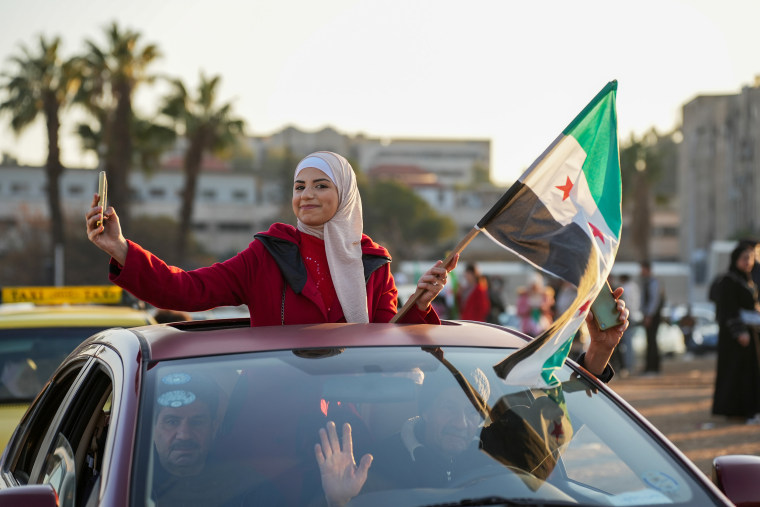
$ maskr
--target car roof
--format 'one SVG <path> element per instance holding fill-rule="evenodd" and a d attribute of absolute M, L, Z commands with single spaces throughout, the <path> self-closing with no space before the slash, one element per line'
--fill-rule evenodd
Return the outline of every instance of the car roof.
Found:
<path fill-rule="evenodd" d="M 143 359 L 149 361 L 175 359 L 190 357 L 300 348 L 327 348 L 334 347 L 403 345 L 410 346 L 460 346 L 521 348 L 530 338 L 516 331 L 490 324 L 462 321 L 444 321 L 442 325 L 420 324 L 385 324 L 381 323 L 359 324 L 338 323 L 284 326 L 250 327 L 248 319 L 220 319 L 222 320 L 193 321 L 140 327 L 129 330 L 142 341 Z M 109 332 L 97 334 L 96 339 L 109 340 Z M 119 335 L 114 330 L 113 339 Z"/>
<path fill-rule="evenodd" d="M 24 304 L 12 304 L 8 305 L 0 305 L 0 329 L 29 328 L 56 327 L 132 327 L 155 323 L 155 319 L 146 311 L 124 306 L 88 305 L 62 305 L 40 306 Z"/>

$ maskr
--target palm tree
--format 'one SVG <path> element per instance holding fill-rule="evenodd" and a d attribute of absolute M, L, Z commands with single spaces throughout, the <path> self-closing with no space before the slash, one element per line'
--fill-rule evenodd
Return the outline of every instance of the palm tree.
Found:
<path fill-rule="evenodd" d="M 58 251 L 63 252 L 65 235 L 63 215 L 60 200 L 60 178 L 64 169 L 60 159 L 59 136 L 61 110 L 72 101 L 78 83 L 73 70 L 75 60 L 62 60 L 59 54 L 61 42 L 59 36 L 50 39 L 40 36 L 36 52 L 21 43 L 20 54 L 11 57 L 11 61 L 15 68 L 13 72 L 3 74 L 3 86 L 9 98 L 0 104 L 0 112 L 5 111 L 11 115 L 11 128 L 19 134 L 41 114 L 44 119 L 46 127 L 48 150 L 45 166 L 47 181 L 47 197 L 50 216 L 51 236 L 50 254 L 51 264 L 56 259 Z M 56 272 L 54 278 L 56 282 L 62 282 Z"/>
<path fill-rule="evenodd" d="M 134 158 L 134 126 L 135 118 L 132 106 L 132 97 L 139 85 L 153 80 L 147 71 L 149 65 L 161 55 L 156 45 L 151 44 L 140 46 L 140 33 L 128 29 L 122 30 L 114 21 L 105 31 L 107 42 L 105 50 L 90 40 L 86 40 L 87 52 L 82 58 L 82 87 L 78 99 L 89 111 L 97 123 L 95 127 L 84 125 L 79 126 L 80 134 L 90 134 L 84 146 L 98 151 L 98 157 L 103 157 L 104 167 L 108 175 L 110 200 L 120 207 L 120 219 L 124 227 L 130 220 L 130 196 L 128 184 L 128 177 Z"/>
<path fill-rule="evenodd" d="M 621 147 L 620 158 L 624 195 L 624 203 L 631 211 L 631 245 L 639 261 L 651 259 L 652 218 L 657 206 L 669 197 L 660 190 L 666 176 L 674 171 L 676 166 L 677 148 L 674 138 L 675 131 L 661 136 L 655 129 L 651 129 L 638 140 L 634 135 Z"/>
<path fill-rule="evenodd" d="M 184 155 L 183 167 L 185 174 L 185 186 L 183 191 L 177 249 L 178 264 L 182 265 L 186 260 L 186 253 L 192 219 L 197 183 L 201 168 L 202 158 L 205 153 L 221 154 L 227 149 L 233 146 L 238 138 L 243 133 L 244 121 L 233 116 L 231 102 L 217 105 L 217 98 L 221 77 L 217 76 L 210 78 L 201 73 L 196 96 L 190 96 L 183 83 L 177 79 L 171 81 L 173 91 L 164 100 L 162 112 L 173 120 L 178 133 L 186 138 L 188 142 Z"/>

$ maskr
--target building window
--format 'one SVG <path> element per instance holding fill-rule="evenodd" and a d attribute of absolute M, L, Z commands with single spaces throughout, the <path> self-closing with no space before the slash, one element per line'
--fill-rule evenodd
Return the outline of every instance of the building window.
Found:
<path fill-rule="evenodd" d="M 68 188 L 68 194 L 73 197 L 75 197 L 83 195 L 85 191 L 84 187 L 81 185 L 70 185 Z"/>
<path fill-rule="evenodd" d="M 248 194 L 246 191 L 242 190 L 234 190 L 232 194 L 233 201 L 237 201 L 244 202 L 248 200 Z"/>
<path fill-rule="evenodd" d="M 216 191 L 212 189 L 205 189 L 200 192 L 200 194 L 201 198 L 205 201 L 215 201 L 216 199 Z"/>
<path fill-rule="evenodd" d="M 162 199 L 166 196 L 166 192 L 164 188 L 151 188 L 148 193 L 150 198 L 158 199 Z"/>
<path fill-rule="evenodd" d="M 219 231 L 224 232 L 228 232 L 235 233 L 233 232 L 247 233 L 251 232 L 252 228 L 252 224 L 245 222 L 220 222 L 217 227 Z"/>

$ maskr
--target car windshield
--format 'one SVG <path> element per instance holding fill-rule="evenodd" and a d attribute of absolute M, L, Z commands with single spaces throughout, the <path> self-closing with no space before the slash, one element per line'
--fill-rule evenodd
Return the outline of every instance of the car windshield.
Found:
<path fill-rule="evenodd" d="M 525 503 L 602 505 L 711 504 L 700 484 L 620 406 L 566 366 L 557 373 L 562 385 L 549 389 L 526 388 L 501 379 L 493 369 L 513 350 L 463 347 L 388 347 L 279 351 L 159 362 L 148 369 L 143 386 L 138 445 L 132 480 L 133 504 L 179 505 L 189 501 L 209 505 L 324 504 L 324 492 L 317 456 L 325 463 L 330 441 L 321 440 L 319 430 L 334 421 L 345 448 L 344 424 L 349 423 L 356 465 L 369 453 L 373 458 L 366 479 L 351 500 L 351 506 L 456 505 L 467 498 L 483 505 L 510 499 Z"/>
<path fill-rule="evenodd" d="M 102 330 L 104 326 L 92 327 L 11 328 L 0 330 L 0 404 L 28 403 L 35 397 L 62 361 L 82 342 L 83 338 Z"/>

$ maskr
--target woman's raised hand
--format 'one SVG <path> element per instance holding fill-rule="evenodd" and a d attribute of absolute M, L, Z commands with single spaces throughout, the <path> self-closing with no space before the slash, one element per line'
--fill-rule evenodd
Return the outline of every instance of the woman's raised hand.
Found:
<path fill-rule="evenodd" d="M 98 194 L 94 194 L 92 203 L 90 208 L 85 215 L 86 221 L 86 230 L 88 238 L 91 242 L 110 255 L 121 265 L 125 264 L 128 248 L 127 240 L 123 237 L 118 216 L 112 206 L 108 206 L 104 211 L 99 204 L 99 198 Z"/>

